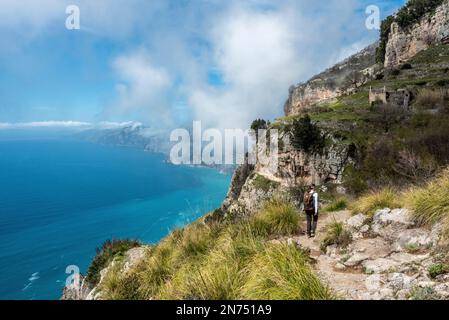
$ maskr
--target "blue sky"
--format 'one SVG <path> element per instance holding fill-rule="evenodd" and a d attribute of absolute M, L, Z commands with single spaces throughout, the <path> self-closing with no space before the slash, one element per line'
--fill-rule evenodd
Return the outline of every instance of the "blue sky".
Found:
<path fill-rule="evenodd" d="M 300 82 L 377 39 L 379 33 L 365 28 L 365 10 L 368 5 L 378 5 L 383 18 L 399 7 L 406 1 L 325 0 L 312 3 L 308 0 L 159 0 L 1 0 L 0 6 L 0 123 L 39 121 L 139 121 L 154 127 L 172 127 L 184 124 L 193 119 L 202 120 L 207 126 L 224 127 L 246 126 L 255 117 L 273 118 L 280 116 L 290 85 Z M 65 29 L 66 5 L 76 4 L 80 7 L 81 30 L 69 30 Z"/>

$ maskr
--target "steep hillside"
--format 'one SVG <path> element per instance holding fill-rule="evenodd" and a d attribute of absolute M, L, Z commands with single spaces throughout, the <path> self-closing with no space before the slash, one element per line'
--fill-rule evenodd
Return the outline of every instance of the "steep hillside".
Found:
<path fill-rule="evenodd" d="M 290 88 L 289 93 L 289 97 L 283 109 L 287 115 L 296 114 L 307 109 L 311 105 L 332 99 L 344 94 L 350 93 L 371 78 L 376 71 L 376 50 L 379 44 L 374 44 L 369 46 L 360 52 L 348 58 L 342 62 L 315 76 L 305 83 Z"/>
<path fill-rule="evenodd" d="M 449 44 L 438 41 L 418 50 L 408 50 L 386 68 L 375 64 L 376 44 L 315 77 L 307 83 L 291 89 L 284 116 L 269 126 L 280 131 L 279 167 L 273 171 L 262 163 L 241 165 L 235 172 L 228 195 L 222 206 L 191 225 L 173 232 L 156 246 L 134 246 L 135 242 L 118 242 L 117 248 L 108 246 L 99 252 L 85 280 L 65 289 L 64 298 L 99 299 L 400 299 L 449 299 L 449 255 L 447 238 L 449 234 L 449 125 Z M 448 1 L 417 0 L 411 2 L 396 18 L 408 40 L 422 25 L 423 17 L 435 25 L 449 13 Z M 299 213 L 305 188 L 313 182 L 319 186 L 321 214 L 319 236 L 313 239 L 304 237 L 304 216 Z M 397 33 L 393 32 L 382 39 L 377 53 L 394 46 Z M 426 3 L 405 25 L 403 19 L 411 7 Z M 387 49 L 386 61 L 393 61 Z M 133 249 L 123 251 L 129 244 Z"/>
<path fill-rule="evenodd" d="M 421 51 L 426 49 L 433 45 L 440 43 L 449 36 L 449 1 L 445 0 L 431 0 L 433 1 L 412 0 L 394 16 L 386 19 L 382 26 L 382 38 L 379 53 L 379 59 L 384 62 L 385 67 L 392 68 L 397 66 L 407 61 Z"/>

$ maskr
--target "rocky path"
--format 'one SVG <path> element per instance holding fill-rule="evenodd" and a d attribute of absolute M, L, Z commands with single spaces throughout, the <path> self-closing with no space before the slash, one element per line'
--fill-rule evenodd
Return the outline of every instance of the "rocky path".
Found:
<path fill-rule="evenodd" d="M 386 208 L 377 212 L 372 219 L 362 215 L 353 216 L 347 211 L 321 215 L 316 239 L 311 239 L 303 235 L 278 240 L 296 244 L 301 248 L 310 250 L 310 256 L 317 262 L 313 265 L 318 275 L 343 299 L 365 300 L 394 299 L 425 298 L 440 299 L 449 297 L 449 275 L 441 275 L 433 279 L 429 275 L 429 268 L 438 263 L 447 252 L 441 251 L 440 245 L 440 231 L 437 225 L 433 229 L 417 228 L 410 220 L 408 211 L 404 209 L 391 210 Z M 319 249 L 326 232 L 326 226 L 335 221 L 343 222 L 347 230 L 351 231 L 353 242 L 346 248 L 340 248 L 334 245 L 326 248 L 326 254 Z"/>

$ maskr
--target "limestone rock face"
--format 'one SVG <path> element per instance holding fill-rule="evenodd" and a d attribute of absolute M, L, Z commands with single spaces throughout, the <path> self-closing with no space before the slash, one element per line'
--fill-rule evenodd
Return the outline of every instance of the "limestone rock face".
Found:
<path fill-rule="evenodd" d="M 368 217 L 362 214 L 357 214 L 359 215 L 356 215 L 347 220 L 346 223 L 348 227 L 354 230 L 359 230 L 364 224 L 367 218 Z"/>
<path fill-rule="evenodd" d="M 82 275 L 79 275 L 79 279 L 74 279 L 75 281 L 71 284 L 69 285 L 64 287 L 63 292 L 61 299 L 62 300 L 82 300 L 86 299 L 86 298 L 91 290 L 91 289 L 85 279 Z"/>
<path fill-rule="evenodd" d="M 259 163 L 256 168 L 256 172 L 261 172 L 267 176 L 271 176 L 273 180 L 278 181 L 284 185 L 297 185 L 301 183 L 321 185 L 325 183 L 333 183 L 337 185 L 342 183 L 344 170 L 347 165 L 353 162 L 351 155 L 351 146 L 348 145 L 334 139 L 330 146 L 325 149 L 322 153 L 312 153 L 294 149 L 291 145 L 287 144 L 284 149 L 279 155 L 277 169 L 274 173 L 271 165 L 269 168 Z"/>
<path fill-rule="evenodd" d="M 258 174 L 253 174 L 247 179 L 242 187 L 241 186 L 240 192 L 236 198 L 226 204 L 226 210 L 227 214 L 231 214 L 232 216 L 241 218 L 248 216 L 257 212 L 262 207 L 265 202 L 273 197 L 278 191 L 278 187 L 274 185 L 266 190 L 260 189 L 255 186 L 255 180 Z"/>
<path fill-rule="evenodd" d="M 410 219 L 410 212 L 406 209 L 399 209 L 393 210 L 386 208 L 388 209 L 379 210 L 374 214 L 372 226 L 372 230 L 374 234 L 378 235 L 391 240 L 400 232 L 414 225 L 413 224 Z"/>
<path fill-rule="evenodd" d="M 398 66 L 411 58 L 421 51 L 426 49 L 432 44 L 439 43 L 444 37 L 449 35 L 449 1 L 445 1 L 440 7 L 438 7 L 433 15 L 427 15 L 421 19 L 421 21 L 406 30 L 401 29 L 398 24 L 394 22 L 392 25 L 386 48 L 385 67 L 392 68 Z"/>
<path fill-rule="evenodd" d="M 369 46 L 363 50 L 331 68 L 309 80 L 308 82 L 291 87 L 289 91 L 289 97 L 284 107 L 284 111 L 286 115 L 292 115 L 300 113 L 306 110 L 313 105 L 333 99 L 344 94 L 348 94 L 352 92 L 358 87 L 364 84 L 373 76 L 377 69 L 376 68 L 375 54 L 378 43 Z"/>

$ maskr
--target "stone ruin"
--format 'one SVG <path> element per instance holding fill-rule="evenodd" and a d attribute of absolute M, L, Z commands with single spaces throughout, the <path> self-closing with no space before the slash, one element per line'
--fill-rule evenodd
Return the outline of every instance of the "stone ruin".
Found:
<path fill-rule="evenodd" d="M 412 97 L 412 92 L 406 89 L 399 89 L 395 91 L 389 90 L 385 87 L 381 91 L 374 90 L 370 86 L 369 97 L 369 102 L 371 106 L 377 103 L 381 103 L 386 105 L 390 105 L 398 108 L 409 109 Z"/>

